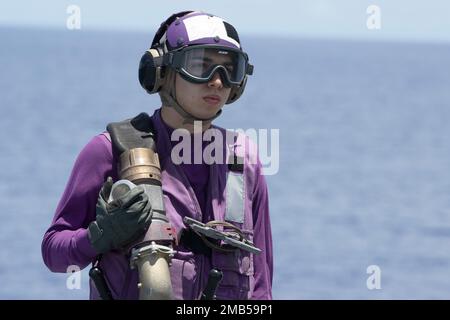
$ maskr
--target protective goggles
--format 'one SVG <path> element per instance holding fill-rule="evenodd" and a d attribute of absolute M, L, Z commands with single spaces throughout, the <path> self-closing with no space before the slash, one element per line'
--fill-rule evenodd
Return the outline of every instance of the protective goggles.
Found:
<path fill-rule="evenodd" d="M 239 50 L 226 47 L 220 47 L 212 45 L 200 45 L 187 47 L 167 53 L 163 59 L 163 64 L 168 65 L 175 69 L 182 77 L 188 81 L 195 83 L 206 83 L 210 81 L 216 72 L 219 72 L 224 85 L 228 87 L 241 85 L 246 75 L 251 75 L 253 72 L 253 65 L 249 64 L 247 54 Z"/>

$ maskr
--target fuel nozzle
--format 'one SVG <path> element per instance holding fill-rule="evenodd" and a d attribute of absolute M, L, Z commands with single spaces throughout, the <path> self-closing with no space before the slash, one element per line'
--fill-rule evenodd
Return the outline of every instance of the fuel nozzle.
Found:
<path fill-rule="evenodd" d="M 172 248 L 176 241 L 176 233 L 167 217 L 163 201 L 163 196 L 161 180 L 161 173 L 158 155 L 151 148 L 134 148 L 129 150 L 125 150 L 120 156 L 119 169 L 119 176 L 121 180 L 117 181 L 112 187 L 110 201 L 140 184 L 148 196 L 152 206 L 152 216 L 150 225 L 147 231 L 139 240 L 129 247 L 129 252 L 131 252 L 130 265 L 132 269 L 137 267 L 139 272 L 139 294 L 140 300 L 161 300 L 172 299 L 172 288 L 169 268 L 174 252 Z"/>

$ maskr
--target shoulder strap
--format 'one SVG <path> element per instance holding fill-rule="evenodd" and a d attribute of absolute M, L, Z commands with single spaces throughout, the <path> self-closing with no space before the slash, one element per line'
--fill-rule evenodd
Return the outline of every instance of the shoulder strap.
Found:
<path fill-rule="evenodd" d="M 107 130 L 110 135 L 113 148 L 115 148 L 118 152 L 120 154 L 127 150 L 135 148 L 149 148 L 155 150 L 156 148 L 156 135 L 151 117 L 146 113 L 143 112 L 133 118 L 118 122 L 110 123 L 107 126 Z"/>

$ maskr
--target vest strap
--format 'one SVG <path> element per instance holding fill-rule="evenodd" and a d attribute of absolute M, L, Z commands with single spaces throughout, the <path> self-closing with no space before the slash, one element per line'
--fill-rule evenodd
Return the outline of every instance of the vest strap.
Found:
<path fill-rule="evenodd" d="M 143 112 L 133 118 L 118 122 L 108 124 L 107 128 L 114 148 L 121 154 L 125 151 L 136 148 L 147 148 L 155 150 L 155 143 L 156 137 L 151 118 L 147 113 Z"/>

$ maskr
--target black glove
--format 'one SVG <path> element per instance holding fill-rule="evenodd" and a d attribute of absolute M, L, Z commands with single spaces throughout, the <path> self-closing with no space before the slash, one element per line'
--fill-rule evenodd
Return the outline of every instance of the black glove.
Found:
<path fill-rule="evenodd" d="M 96 220 L 90 223 L 88 228 L 89 240 L 98 253 L 102 254 L 113 249 L 119 249 L 129 245 L 136 240 L 146 231 L 150 224 L 152 213 L 150 201 L 142 186 L 138 186 L 130 190 L 122 196 L 107 204 L 107 202 L 113 183 L 112 178 L 109 176 L 107 180 L 100 191 L 96 207 Z"/>

